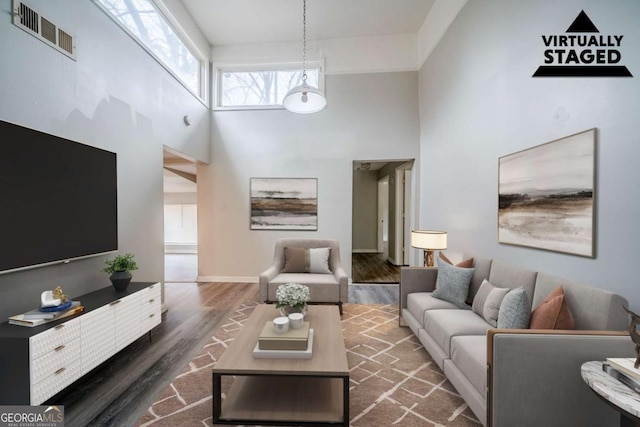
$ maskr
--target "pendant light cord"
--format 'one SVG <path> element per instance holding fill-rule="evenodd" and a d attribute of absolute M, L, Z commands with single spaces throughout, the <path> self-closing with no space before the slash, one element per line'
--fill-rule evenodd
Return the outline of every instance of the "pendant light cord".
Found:
<path fill-rule="evenodd" d="M 302 78 L 303 84 L 306 84 L 307 79 L 306 68 L 306 0 L 303 0 L 303 73 Z"/>

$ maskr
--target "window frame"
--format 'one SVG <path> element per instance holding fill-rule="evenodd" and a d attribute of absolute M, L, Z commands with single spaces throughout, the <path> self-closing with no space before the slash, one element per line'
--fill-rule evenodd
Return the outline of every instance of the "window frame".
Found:
<path fill-rule="evenodd" d="M 213 99 L 212 106 L 213 110 L 218 111 L 270 110 L 285 110 L 283 104 L 271 105 L 221 106 L 222 76 L 226 72 L 277 71 L 281 71 L 302 70 L 304 64 L 300 61 L 280 62 L 267 62 L 259 63 L 245 61 L 247 62 L 218 62 L 212 63 L 212 68 L 214 76 L 212 87 L 212 95 Z M 324 93 L 325 81 L 324 62 L 324 58 L 306 60 L 306 69 L 318 69 L 318 89 Z"/>
<path fill-rule="evenodd" d="M 193 95 L 202 103 L 207 106 L 208 94 L 209 60 L 198 48 L 168 9 L 161 1 L 155 0 L 147 0 L 155 9 L 160 16 L 173 31 L 186 48 L 198 62 L 198 94 L 194 90 L 154 53 L 152 49 L 148 46 L 140 39 L 127 27 L 122 23 L 104 6 L 100 2 L 100 0 L 92 0 L 93 3 L 108 17 L 115 23 L 134 41 L 144 50 L 189 92 Z"/>

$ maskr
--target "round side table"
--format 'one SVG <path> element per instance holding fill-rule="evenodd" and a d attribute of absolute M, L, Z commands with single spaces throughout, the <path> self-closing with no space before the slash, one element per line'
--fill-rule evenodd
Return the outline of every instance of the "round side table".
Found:
<path fill-rule="evenodd" d="M 583 379 L 589 386 L 596 395 L 620 413 L 620 427 L 640 427 L 640 395 L 632 390 L 616 379 L 612 377 L 602 369 L 603 362 L 599 361 L 591 361 L 584 363 L 581 367 L 581 375 Z"/>

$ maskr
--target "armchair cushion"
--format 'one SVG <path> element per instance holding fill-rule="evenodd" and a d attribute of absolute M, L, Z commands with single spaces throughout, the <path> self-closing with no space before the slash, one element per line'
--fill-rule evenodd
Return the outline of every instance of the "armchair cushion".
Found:
<path fill-rule="evenodd" d="M 312 248 L 290 247 L 285 247 L 285 262 L 282 273 L 308 273 L 331 274 L 329 267 L 330 248 Z"/>
<path fill-rule="evenodd" d="M 300 283 L 309 287 L 310 295 L 310 301 L 314 302 L 318 301 L 327 302 L 341 302 L 339 284 L 336 278 L 333 274 L 295 273 L 281 273 L 271 280 L 268 284 L 267 296 L 269 301 L 277 301 L 276 290 L 280 285 L 288 283 Z"/>

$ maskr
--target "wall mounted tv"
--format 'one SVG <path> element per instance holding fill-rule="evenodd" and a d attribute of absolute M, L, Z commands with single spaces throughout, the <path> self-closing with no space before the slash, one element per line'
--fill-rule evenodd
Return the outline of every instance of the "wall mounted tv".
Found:
<path fill-rule="evenodd" d="M 0 146 L 0 196 L 3 204 L 0 210 L 0 273 L 95 255 L 118 249 L 116 154 L 0 120 L 0 133 L 3 142 Z"/>

